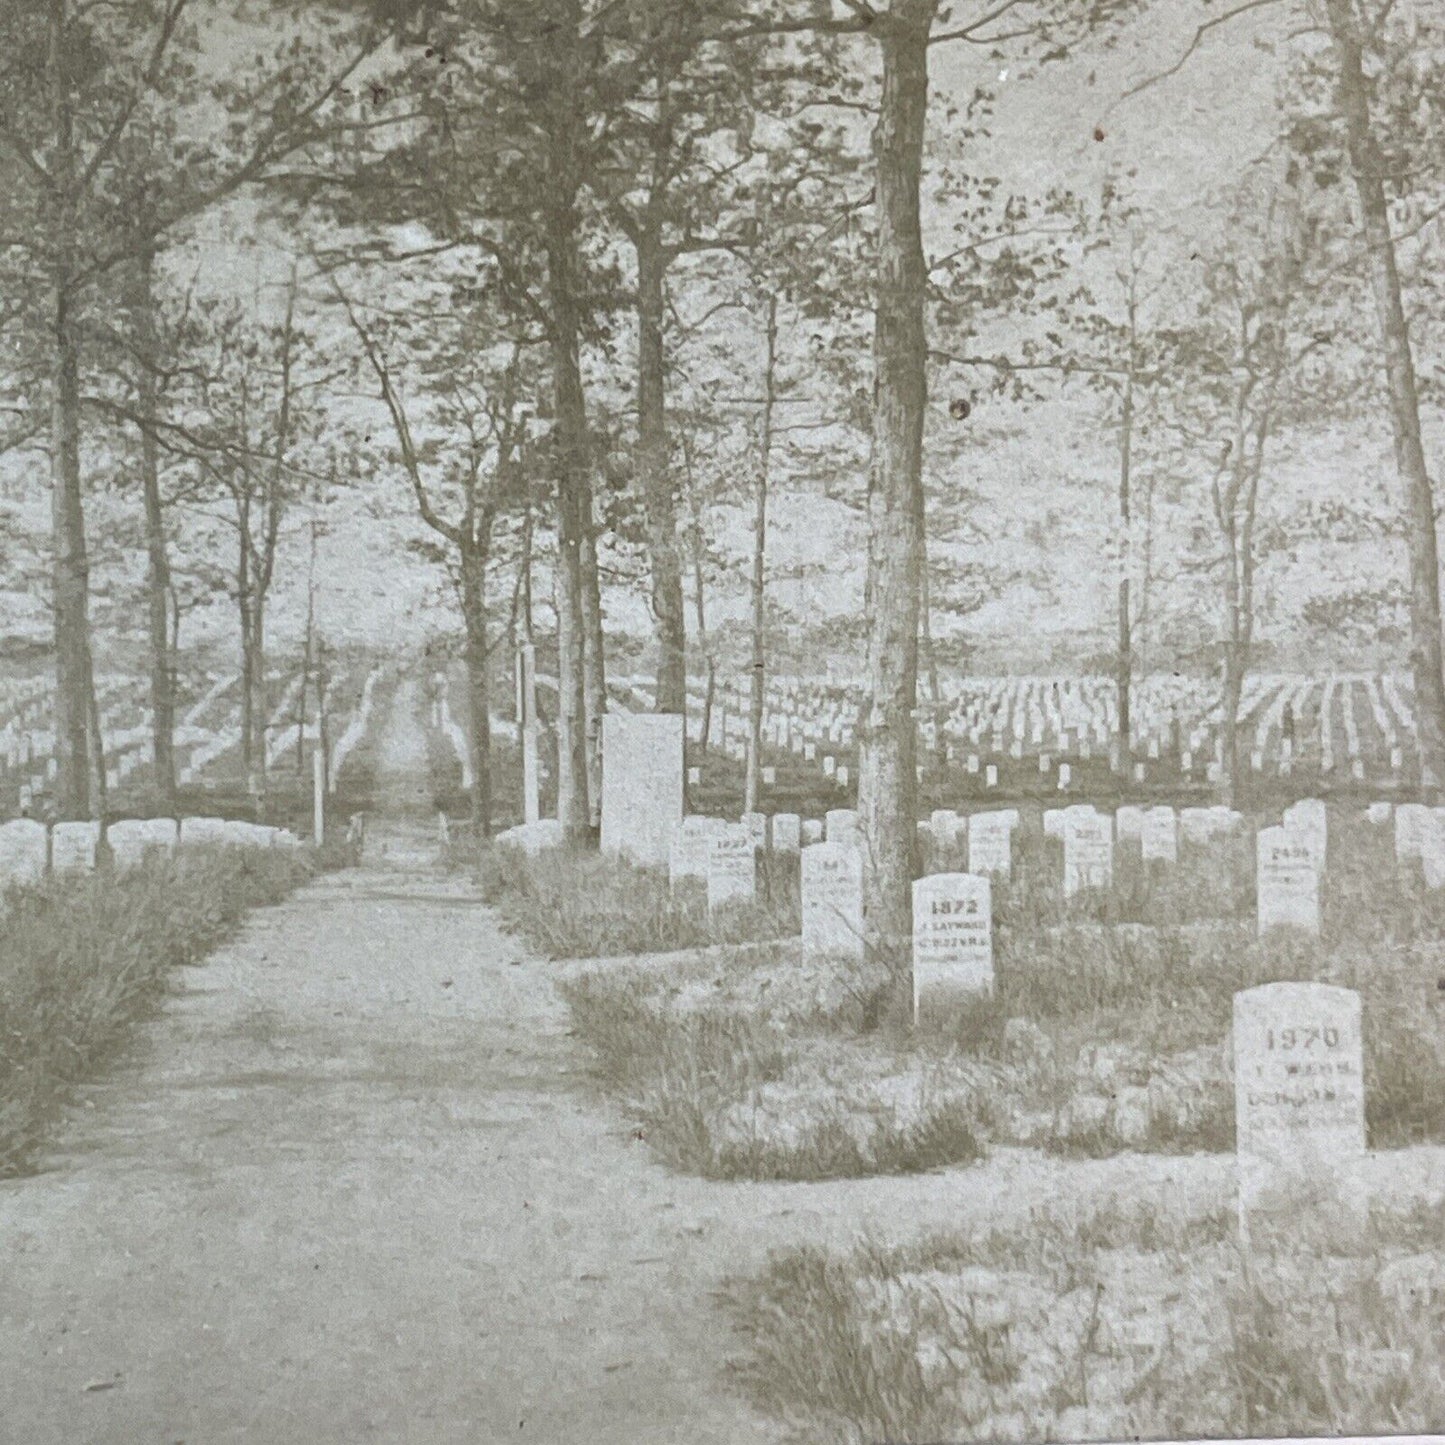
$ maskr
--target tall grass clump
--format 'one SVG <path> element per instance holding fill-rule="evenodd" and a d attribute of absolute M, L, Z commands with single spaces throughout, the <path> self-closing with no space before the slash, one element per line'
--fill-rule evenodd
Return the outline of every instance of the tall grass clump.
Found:
<path fill-rule="evenodd" d="M 799 932 L 800 906 L 795 882 L 762 872 L 757 900 L 709 915 L 703 890 L 694 886 L 673 891 L 664 872 L 636 867 L 615 857 L 550 850 L 533 856 L 506 846 L 482 849 L 477 864 L 483 897 L 499 911 L 505 924 L 548 958 L 557 960 L 668 952 L 717 944 L 770 940 Z"/>
<path fill-rule="evenodd" d="M 725 1297 L 747 1345 L 737 1371 L 756 1402 L 809 1438 L 892 1441 L 1280 1437 L 1429 1431 L 1445 1416 L 1445 1273 L 1437 1253 L 1445 1218 L 1439 1201 L 1381 1212 L 1333 1245 L 1306 1247 L 1296 1241 L 1282 1254 L 1251 1253 L 1239 1245 L 1229 1209 L 1197 1214 L 1136 1198 L 1105 1201 L 1091 1209 L 1036 1211 L 1026 1219 L 887 1246 L 868 1240 L 841 1251 L 806 1245 L 775 1253 L 761 1274 L 730 1284 Z"/>
<path fill-rule="evenodd" d="M 39 887 L 13 889 L 4 897 L 0 936 L 0 1178 L 26 1172 L 69 1087 L 95 1073 L 124 1041 L 131 1026 L 150 1011 L 164 991 L 169 969 L 198 961 L 224 940 L 248 910 L 280 901 L 309 874 L 312 863 L 290 850 L 197 849 L 129 871 L 54 879 Z"/>

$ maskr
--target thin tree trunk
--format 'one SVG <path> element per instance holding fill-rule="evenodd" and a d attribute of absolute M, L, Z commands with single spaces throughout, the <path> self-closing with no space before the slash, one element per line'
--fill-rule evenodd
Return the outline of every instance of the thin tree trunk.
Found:
<path fill-rule="evenodd" d="M 699 741 L 700 754 L 705 756 L 709 742 L 716 687 L 716 661 L 706 621 L 704 576 L 704 550 L 701 506 L 695 484 L 691 443 L 684 437 L 684 447 L 688 500 L 691 521 L 690 544 L 694 589 L 694 600 L 698 645 L 704 657 L 707 671 Z"/>
<path fill-rule="evenodd" d="M 1137 313 L 1135 293 L 1131 282 L 1128 294 L 1128 358 L 1121 407 L 1119 494 L 1120 540 L 1120 567 L 1118 595 L 1116 678 L 1118 729 L 1123 755 L 1127 759 L 1132 751 L 1131 706 L 1132 654 L 1130 579 L 1131 555 L 1131 471 L 1134 419 Z"/>
<path fill-rule="evenodd" d="M 638 243 L 638 458 L 651 571 L 651 600 L 658 650 L 655 711 L 662 713 L 686 712 L 685 610 L 666 412 L 664 322 L 664 280 L 666 261 L 658 235 L 644 229 Z"/>
<path fill-rule="evenodd" d="M 936 0 L 897 0 L 873 28 L 881 43 L 883 72 L 880 112 L 875 132 L 877 241 L 873 447 L 868 496 L 869 534 L 867 593 L 870 602 L 867 659 L 869 692 L 860 729 L 859 805 L 868 852 L 865 870 L 865 922 L 868 944 L 886 959 L 895 977 L 888 1011 L 897 1022 L 911 1017 L 911 888 L 915 870 L 917 796 L 915 719 L 922 542 L 922 438 L 927 394 L 925 308 L 926 268 L 921 238 L 919 203 L 927 104 L 929 36 Z"/>
<path fill-rule="evenodd" d="M 471 816 L 476 837 L 490 837 L 492 807 L 490 768 L 490 705 L 488 616 L 485 591 L 486 557 L 479 551 L 463 550 L 461 567 L 462 593 L 465 633 L 465 657 L 471 725 L 469 748 L 473 780 Z"/>
<path fill-rule="evenodd" d="M 1427 468 L 1420 424 L 1418 390 L 1409 327 L 1404 307 L 1384 185 L 1385 163 L 1374 132 L 1359 24 L 1350 0 L 1326 0 L 1326 10 L 1339 68 L 1338 101 L 1345 123 L 1349 157 L 1358 199 L 1379 328 L 1398 472 L 1405 487 L 1410 573 L 1411 661 L 1415 690 L 1416 722 L 1426 786 L 1437 789 L 1445 779 L 1445 668 L 1442 651 L 1438 545 L 1432 484 Z"/>
<path fill-rule="evenodd" d="M 776 397 L 776 369 L 778 333 L 776 292 L 766 298 L 764 390 L 759 429 L 759 455 L 755 491 L 751 588 L 751 657 L 748 738 L 745 783 L 745 811 L 756 812 L 760 802 L 762 737 L 766 672 L 766 571 L 767 517 Z"/>
<path fill-rule="evenodd" d="M 607 710 L 604 638 L 596 544 L 596 529 L 593 517 L 591 487 L 587 484 L 583 503 L 585 510 L 585 527 L 581 552 L 582 566 L 582 605 L 584 624 L 584 712 L 587 742 L 587 770 L 590 826 L 595 830 L 599 828 L 602 796 L 602 719 Z"/>
<path fill-rule="evenodd" d="M 164 813 L 174 813 L 176 785 L 174 753 L 175 686 L 170 631 L 170 571 L 164 505 L 161 492 L 158 423 L 157 350 L 153 285 L 154 251 L 145 247 L 135 263 L 132 314 L 137 354 L 136 387 L 140 429 L 140 458 L 147 555 L 146 584 L 154 793 L 156 806 Z"/>

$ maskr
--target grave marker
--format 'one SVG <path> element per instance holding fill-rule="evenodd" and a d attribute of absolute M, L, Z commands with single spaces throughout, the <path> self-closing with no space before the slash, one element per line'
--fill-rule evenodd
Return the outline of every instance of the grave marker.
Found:
<path fill-rule="evenodd" d="M 667 866 L 673 831 L 684 812 L 684 720 L 681 714 L 638 714 L 606 713 L 602 719 L 603 773 L 601 808 L 601 850 L 646 866 Z"/>
<path fill-rule="evenodd" d="M 1145 862 L 1156 861 L 1176 863 L 1178 859 L 1178 821 L 1173 807 L 1160 806 L 1148 809 L 1144 816 L 1141 838 L 1142 857 Z"/>
<path fill-rule="evenodd" d="M 53 873 L 88 871 L 94 869 L 100 826 L 94 822 L 58 822 L 51 830 L 51 868 Z"/>
<path fill-rule="evenodd" d="M 845 843 L 824 842 L 805 847 L 801 854 L 802 935 L 804 951 L 811 956 L 861 960 L 864 954 L 862 883 L 862 856 L 858 849 Z"/>
<path fill-rule="evenodd" d="M 801 845 L 801 820 L 799 815 L 788 813 L 773 815 L 772 822 L 773 847 L 776 852 L 794 854 L 799 852 Z"/>
<path fill-rule="evenodd" d="M 1064 828 L 1064 896 L 1068 898 L 1085 889 L 1109 888 L 1112 884 L 1113 854 L 1113 825 L 1110 816 L 1091 811 L 1076 813 L 1069 809 Z"/>
<path fill-rule="evenodd" d="M 1261 830 L 1257 838 L 1257 931 L 1261 935 L 1274 926 L 1298 927 L 1316 935 L 1320 929 L 1319 872 L 1313 850 L 1308 841 L 1282 827 Z"/>
<path fill-rule="evenodd" d="M 0 888 L 8 884 L 33 885 L 42 881 L 46 871 L 48 847 L 47 830 L 43 824 L 34 819 L 15 819 L 0 826 Z"/>
<path fill-rule="evenodd" d="M 915 881 L 913 888 L 913 968 L 915 1024 L 925 1012 L 944 1012 L 948 1007 L 992 992 L 994 984 L 990 879 L 966 873 L 935 874 Z"/>
<path fill-rule="evenodd" d="M 968 819 L 968 872 L 974 875 L 995 875 L 1007 878 L 1011 877 L 1012 832 L 1016 815 L 1013 809 L 993 812 L 975 813 Z"/>
<path fill-rule="evenodd" d="M 1240 1225 L 1247 1236 L 1249 1216 L 1256 1208 L 1268 1207 L 1272 1193 L 1285 1184 L 1318 1196 L 1335 1196 L 1344 1167 L 1363 1156 L 1366 1149 L 1360 996 L 1352 990 L 1320 983 L 1278 982 L 1238 992 L 1233 999 L 1233 1039 Z M 1298 1224 L 1292 1207 L 1290 1224 Z"/>
<path fill-rule="evenodd" d="M 713 831 L 709 839 L 706 874 L 708 907 L 711 912 L 731 903 L 752 901 L 756 893 L 756 847 L 753 838 L 745 827 L 741 824 L 724 826 Z"/>
<path fill-rule="evenodd" d="M 711 840 L 718 828 L 726 825 L 720 820 L 702 815 L 688 815 L 679 821 L 674 830 L 669 849 L 669 881 L 674 888 L 683 882 L 690 880 L 705 882 L 708 871 L 708 857 Z"/>

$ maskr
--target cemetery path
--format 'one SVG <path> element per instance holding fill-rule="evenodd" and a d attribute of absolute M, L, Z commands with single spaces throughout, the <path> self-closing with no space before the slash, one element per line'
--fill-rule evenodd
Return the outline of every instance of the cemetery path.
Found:
<path fill-rule="evenodd" d="M 564 1016 L 544 966 L 526 961 L 463 883 L 415 865 L 373 866 L 322 879 L 280 906 L 255 915 L 235 942 L 180 978 L 178 991 L 109 1080 L 86 1091 L 42 1175 L 0 1185 L 0 1440 L 19 1442 L 425 1442 L 748 1442 L 775 1438 L 724 1381 L 727 1349 L 708 1295 L 723 1264 L 709 1226 L 726 1201 L 665 1176 L 623 1126 L 576 1090 Z"/>

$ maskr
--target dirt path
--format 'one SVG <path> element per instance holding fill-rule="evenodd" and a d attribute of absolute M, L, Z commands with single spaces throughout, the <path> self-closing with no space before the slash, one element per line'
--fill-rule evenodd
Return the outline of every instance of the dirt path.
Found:
<path fill-rule="evenodd" d="M 18 1442 L 220 1442 L 750 1441 L 771 1438 L 725 1387 L 726 1348 L 706 1297 L 722 1263 L 708 1236 L 715 1204 L 649 1165 L 644 1147 L 574 1090 L 564 1021 L 541 967 L 526 964 L 463 888 L 426 873 L 371 868 L 323 881 L 254 920 L 238 942 L 193 972 L 120 1077 L 91 1091 L 45 1175 L 0 1186 L 0 1439 Z"/>

